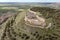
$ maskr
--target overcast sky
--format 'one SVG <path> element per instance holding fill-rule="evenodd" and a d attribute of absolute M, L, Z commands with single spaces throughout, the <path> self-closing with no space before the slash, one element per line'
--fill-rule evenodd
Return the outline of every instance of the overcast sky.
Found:
<path fill-rule="evenodd" d="M 0 2 L 60 2 L 60 0 L 0 0 Z"/>

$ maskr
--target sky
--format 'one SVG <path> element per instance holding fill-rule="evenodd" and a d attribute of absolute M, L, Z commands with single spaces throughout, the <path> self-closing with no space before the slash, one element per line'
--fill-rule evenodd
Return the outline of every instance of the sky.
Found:
<path fill-rule="evenodd" d="M 60 2 L 60 0 L 0 0 L 0 2 Z"/>

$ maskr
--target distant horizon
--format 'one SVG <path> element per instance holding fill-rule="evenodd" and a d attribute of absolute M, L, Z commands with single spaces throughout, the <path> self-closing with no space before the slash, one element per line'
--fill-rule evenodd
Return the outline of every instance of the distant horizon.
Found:
<path fill-rule="evenodd" d="M 0 2 L 1 3 L 60 3 L 60 2 Z"/>
<path fill-rule="evenodd" d="M 60 0 L 0 0 L 0 2 L 60 2 Z"/>
<path fill-rule="evenodd" d="M 59 2 L 0 2 L 0 4 L 18 4 L 22 3 L 23 4 L 28 4 L 26 3 L 30 4 L 32 3 L 35 4 L 54 4 Z"/>

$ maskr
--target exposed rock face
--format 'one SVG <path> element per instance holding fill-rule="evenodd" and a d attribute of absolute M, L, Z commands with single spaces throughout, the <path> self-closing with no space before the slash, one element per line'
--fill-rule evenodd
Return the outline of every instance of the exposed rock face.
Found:
<path fill-rule="evenodd" d="M 26 16 L 28 17 L 26 18 L 32 19 L 36 19 L 36 15 L 35 14 L 31 12 L 27 12 Z"/>
<path fill-rule="evenodd" d="M 43 27 L 46 26 L 46 23 L 44 18 L 40 17 L 37 15 L 36 14 L 36 13 L 32 11 L 28 11 L 25 17 L 25 21 L 27 22 L 31 22 L 29 23 L 33 25 L 39 26 L 39 25 Z"/>

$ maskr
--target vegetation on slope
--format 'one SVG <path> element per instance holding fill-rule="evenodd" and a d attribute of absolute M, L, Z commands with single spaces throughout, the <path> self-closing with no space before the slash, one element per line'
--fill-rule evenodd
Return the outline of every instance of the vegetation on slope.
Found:
<path fill-rule="evenodd" d="M 5 30 L 2 37 L 1 37 L 1 40 L 60 40 L 60 23 L 59 20 L 60 20 L 60 13 L 59 13 L 59 10 L 56 10 L 56 9 L 51 9 L 49 8 L 49 11 L 48 8 L 45 9 L 45 8 L 44 9 L 42 8 L 42 9 L 40 9 L 40 7 L 38 7 L 36 8 L 36 11 L 38 11 L 43 14 L 44 17 L 45 17 L 48 21 L 47 22 L 49 22 L 52 21 L 53 25 L 52 25 L 52 28 L 49 28 L 49 29 L 42 29 L 37 27 L 33 27 L 25 24 L 24 17 L 25 17 L 26 11 L 25 12 L 21 12 L 13 16 L 12 16 L 7 20 L 8 22 L 6 23 L 5 21 L 1 26 L 1 27 L 4 27 L 5 26 Z M 33 12 L 35 10 L 35 7 L 32 8 L 33 9 Z M 7 25 L 4 25 L 4 23 Z M 47 9 L 47 11 L 45 11 Z M 42 10 L 43 9 L 43 10 Z M 41 10 L 41 11 L 40 10 Z M 4 26 L 3 26 L 4 25 Z"/>

